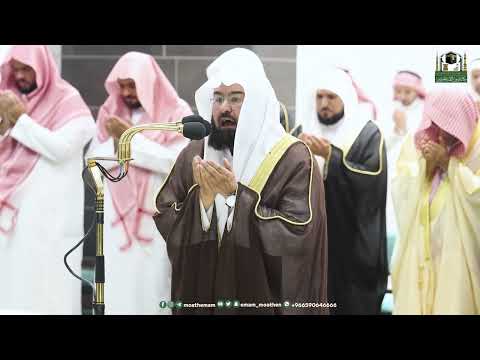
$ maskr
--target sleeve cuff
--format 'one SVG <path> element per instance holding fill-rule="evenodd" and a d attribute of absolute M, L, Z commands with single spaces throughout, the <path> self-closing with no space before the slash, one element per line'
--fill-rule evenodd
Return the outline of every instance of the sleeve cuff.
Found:
<path fill-rule="evenodd" d="M 208 210 L 205 210 L 205 208 L 201 199 L 200 198 L 199 204 L 200 202 L 200 209 L 201 215 L 202 227 L 204 231 L 208 231 L 210 227 L 212 217 L 213 213 L 213 203 Z"/>
<path fill-rule="evenodd" d="M 330 145 L 329 151 L 327 156 L 325 160 L 323 172 L 323 177 L 324 181 L 327 177 L 328 175 L 328 168 L 333 149 L 333 145 Z"/>
<path fill-rule="evenodd" d="M 17 120 L 15 124 L 10 130 L 10 136 L 16 139 L 21 136 L 21 134 L 29 128 L 29 124 L 30 124 L 34 121 L 25 113 L 24 112 Z"/>
<path fill-rule="evenodd" d="M 230 213 L 227 220 L 227 231 L 230 232 L 232 228 L 234 215 L 234 207 L 233 207 L 229 210 L 230 212 Z"/>
<path fill-rule="evenodd" d="M 341 150 L 336 147 L 332 144 L 331 143 L 330 151 L 325 162 L 324 169 L 324 176 L 323 180 L 327 179 L 331 164 L 335 162 L 337 158 L 340 159 L 342 158 L 342 154 Z"/>
<path fill-rule="evenodd" d="M 237 186 L 237 189 L 235 193 L 235 196 L 232 202 L 232 206 L 228 208 L 229 214 L 227 220 L 227 231 L 230 232 L 233 224 L 234 213 L 236 201 L 237 200 L 238 188 Z"/>

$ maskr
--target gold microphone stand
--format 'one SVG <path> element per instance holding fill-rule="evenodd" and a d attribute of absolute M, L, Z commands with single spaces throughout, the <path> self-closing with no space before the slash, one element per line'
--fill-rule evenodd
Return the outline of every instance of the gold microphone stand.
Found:
<path fill-rule="evenodd" d="M 134 136 L 138 133 L 149 130 L 164 131 L 170 131 L 183 133 L 184 124 L 180 123 L 151 123 L 132 127 L 126 130 L 120 137 L 118 147 L 117 158 L 109 157 L 95 157 L 87 159 L 87 166 L 90 174 L 94 181 L 96 194 L 96 257 L 95 274 L 94 315 L 104 315 L 105 311 L 104 286 L 105 286 L 105 268 L 103 248 L 104 218 L 104 187 L 102 174 L 108 179 L 113 182 L 121 181 L 127 174 L 129 161 L 133 160 L 131 157 L 131 142 Z M 119 163 L 120 167 L 120 173 L 116 176 L 109 174 L 107 170 L 100 165 L 97 161 L 115 161 Z"/>
<path fill-rule="evenodd" d="M 104 265 L 103 242 L 104 209 L 104 188 L 102 176 L 100 169 L 97 166 L 96 160 L 100 160 L 100 158 L 92 158 L 87 160 L 88 169 L 95 185 L 96 197 L 95 205 L 96 215 L 96 254 L 95 277 L 94 309 L 94 315 L 104 315 L 105 304 L 104 303 Z"/>

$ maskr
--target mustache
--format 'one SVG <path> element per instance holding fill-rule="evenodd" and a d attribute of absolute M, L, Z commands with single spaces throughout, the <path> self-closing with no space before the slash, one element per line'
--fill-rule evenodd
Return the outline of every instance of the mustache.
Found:
<path fill-rule="evenodd" d="M 227 122 L 232 122 L 236 125 L 237 124 L 237 120 L 231 116 L 227 114 L 222 114 L 219 119 L 219 124 L 222 125 L 226 123 Z"/>

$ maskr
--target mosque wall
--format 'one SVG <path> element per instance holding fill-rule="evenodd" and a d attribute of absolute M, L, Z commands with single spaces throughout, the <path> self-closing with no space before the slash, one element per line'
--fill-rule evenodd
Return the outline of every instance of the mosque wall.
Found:
<path fill-rule="evenodd" d="M 63 77 L 77 87 L 95 114 L 107 95 L 103 85 L 105 79 L 119 57 L 129 51 L 139 51 L 153 55 L 168 78 L 176 88 L 180 96 L 184 99 L 195 109 L 194 92 L 206 79 L 206 68 L 215 58 L 228 49 L 235 47 L 243 47 L 251 49 L 259 55 L 264 63 L 266 71 L 280 100 L 284 103 L 292 114 L 295 106 L 295 78 L 296 46 L 292 45 L 62 45 L 62 73 Z"/>

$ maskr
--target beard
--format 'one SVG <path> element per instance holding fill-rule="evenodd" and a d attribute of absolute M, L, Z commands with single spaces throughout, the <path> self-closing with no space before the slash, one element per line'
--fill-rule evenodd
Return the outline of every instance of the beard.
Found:
<path fill-rule="evenodd" d="M 132 110 L 134 110 L 139 108 L 142 106 L 139 100 L 134 100 L 131 98 L 130 98 L 127 100 L 126 98 L 122 98 L 125 105 Z"/>
<path fill-rule="evenodd" d="M 335 124 L 339 122 L 344 116 L 344 110 L 343 108 L 340 112 L 329 117 L 324 117 L 320 115 L 321 114 L 317 112 L 317 117 L 320 123 L 324 125 L 330 126 Z"/>
<path fill-rule="evenodd" d="M 19 86 L 17 83 L 17 87 L 19 91 L 19 92 L 25 95 L 27 95 L 34 91 L 36 88 L 37 90 L 37 85 L 35 82 L 27 86 Z"/>
<path fill-rule="evenodd" d="M 233 157 L 234 149 L 234 143 L 236 131 L 236 128 L 227 128 L 223 129 L 219 127 L 218 128 L 212 116 L 211 123 L 211 132 L 208 141 L 208 145 L 212 147 L 216 150 L 220 150 L 229 149 Z"/>

